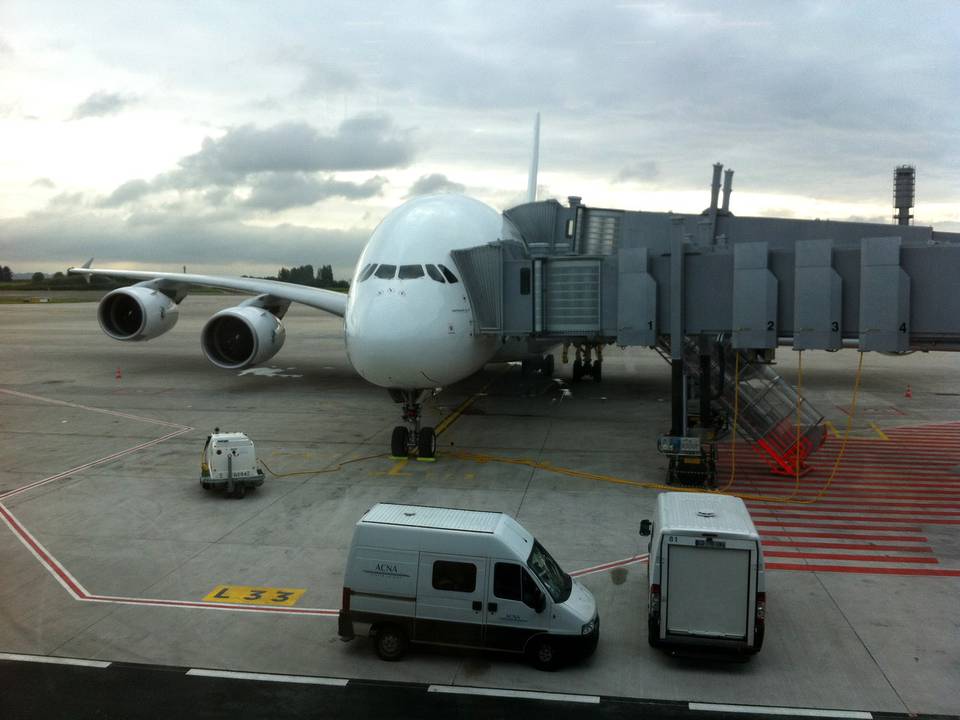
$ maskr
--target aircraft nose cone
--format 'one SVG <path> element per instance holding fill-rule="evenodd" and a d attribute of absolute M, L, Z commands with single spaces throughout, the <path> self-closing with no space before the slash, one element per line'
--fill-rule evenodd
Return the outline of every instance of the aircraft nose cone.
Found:
<path fill-rule="evenodd" d="M 453 350 L 448 326 L 433 308 L 413 301 L 408 297 L 397 292 L 385 292 L 355 304 L 348 316 L 346 327 L 347 349 L 349 360 L 360 375 L 373 384 L 395 388 L 429 388 L 446 384 L 450 380 L 446 361 Z"/>

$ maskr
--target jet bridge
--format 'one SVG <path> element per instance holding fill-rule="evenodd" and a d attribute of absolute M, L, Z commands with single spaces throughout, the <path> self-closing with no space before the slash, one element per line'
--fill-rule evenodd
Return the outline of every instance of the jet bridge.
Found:
<path fill-rule="evenodd" d="M 776 348 L 837 350 L 846 347 L 891 353 L 960 349 L 960 294 L 955 283 L 960 271 L 960 233 L 940 232 L 921 226 L 734 216 L 729 211 L 729 170 L 722 208 L 718 207 L 719 174 L 716 169 L 711 207 L 699 215 L 586 207 L 577 196 L 564 205 L 554 200 L 524 204 L 506 211 L 504 241 L 453 253 L 475 312 L 474 331 L 535 345 L 560 344 L 578 349 L 576 363 L 588 363 L 583 373 L 599 378 L 600 349 L 606 344 L 659 347 L 673 367 L 673 409 L 669 448 L 685 444 L 691 454 L 696 443 L 678 441 L 690 437 L 686 377 L 696 378 L 700 396 L 700 437 L 714 412 L 730 413 L 733 366 L 739 353 L 741 416 L 737 429 L 769 460 L 773 471 L 790 474 L 804 467 L 807 456 L 822 442 L 821 415 L 805 401 L 800 442 L 786 420 L 797 412 L 797 396 L 769 366 Z M 591 351 L 597 353 L 595 372 L 590 373 Z"/>

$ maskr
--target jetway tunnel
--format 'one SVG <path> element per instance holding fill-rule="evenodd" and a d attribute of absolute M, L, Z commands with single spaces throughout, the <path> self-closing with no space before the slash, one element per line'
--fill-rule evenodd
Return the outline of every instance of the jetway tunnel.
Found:
<path fill-rule="evenodd" d="M 573 196 L 565 206 L 554 200 L 525 204 L 504 212 L 504 237 L 496 243 L 453 252 L 474 309 L 474 332 L 535 345 L 563 344 L 589 352 L 607 345 L 656 347 L 672 365 L 672 422 L 659 447 L 679 469 L 693 456 L 701 461 L 692 479 L 697 483 L 710 475 L 711 415 L 732 415 L 735 396 L 742 402 L 737 430 L 768 462 L 772 472 L 791 475 L 803 471 L 807 458 L 823 440 L 822 416 L 775 373 L 770 363 L 778 346 L 832 351 L 850 347 L 886 353 L 960 349 L 960 233 L 938 232 L 923 226 L 733 216 L 729 211 L 729 186 L 720 209 L 715 192 L 709 209 L 698 215 L 591 208 Z M 689 377 L 701 391 L 699 426 L 692 429 L 686 403 Z M 795 418 L 800 407 L 800 429 Z"/>

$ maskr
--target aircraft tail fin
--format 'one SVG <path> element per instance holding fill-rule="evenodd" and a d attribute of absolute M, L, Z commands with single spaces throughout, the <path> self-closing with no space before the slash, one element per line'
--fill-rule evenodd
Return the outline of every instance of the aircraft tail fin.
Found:
<path fill-rule="evenodd" d="M 539 156 L 540 118 L 540 113 L 537 112 L 534 125 L 533 144 L 531 163 L 528 176 L 527 197 L 527 202 L 535 202 L 537 198 L 537 187 Z"/>

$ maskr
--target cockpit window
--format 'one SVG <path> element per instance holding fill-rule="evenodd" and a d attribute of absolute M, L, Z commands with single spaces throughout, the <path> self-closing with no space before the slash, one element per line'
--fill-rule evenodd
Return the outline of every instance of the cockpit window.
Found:
<path fill-rule="evenodd" d="M 441 264 L 438 264 L 439 269 L 441 270 L 444 276 L 449 283 L 457 283 L 458 281 L 457 277 L 445 266 Z"/>
<path fill-rule="evenodd" d="M 405 279 L 416 279 L 424 276 L 424 271 L 422 265 L 404 265 L 399 268 L 398 278 L 402 280 Z"/>
<path fill-rule="evenodd" d="M 396 265 L 381 264 L 375 272 L 375 277 L 383 279 L 392 279 L 396 272 Z"/>
<path fill-rule="evenodd" d="M 426 271 L 430 278 L 436 281 L 441 283 L 445 283 L 445 281 L 442 273 L 438 270 L 436 266 L 431 264 L 426 264 Z"/>
<path fill-rule="evenodd" d="M 368 279 L 373 273 L 377 266 L 376 264 L 371 264 L 366 265 L 360 274 L 358 278 L 358 282 L 362 282 Z"/>

